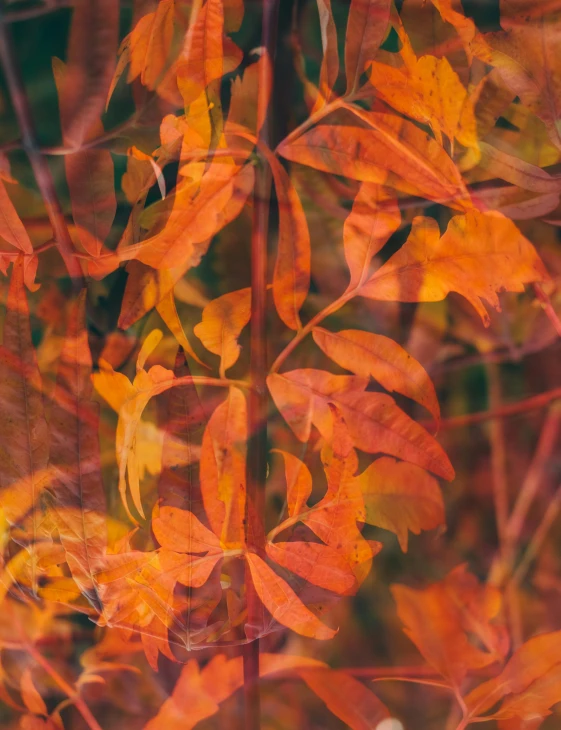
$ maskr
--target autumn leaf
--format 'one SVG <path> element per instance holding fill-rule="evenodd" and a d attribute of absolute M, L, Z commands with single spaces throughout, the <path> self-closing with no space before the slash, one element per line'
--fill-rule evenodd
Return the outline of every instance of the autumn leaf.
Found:
<path fill-rule="evenodd" d="M 300 522 L 313 531 L 326 545 L 317 544 L 306 556 L 303 548 L 299 553 L 292 548 L 277 562 L 303 577 L 310 570 L 307 565 L 313 557 L 319 563 L 310 576 L 310 580 L 339 594 L 353 593 L 368 575 L 373 556 L 381 549 L 380 543 L 368 542 L 361 534 L 356 522 L 364 519 L 364 502 L 360 488 L 354 477 L 358 464 L 346 426 L 339 410 L 332 405 L 333 438 L 332 445 L 325 444 L 321 455 L 328 486 L 326 493 L 322 499 L 311 507 L 306 503 L 311 476 L 305 464 L 292 455 L 282 452 L 284 458 L 290 516 L 268 533 L 268 554 L 272 557 L 278 554 L 278 543 L 272 543 L 275 537 Z M 339 566 L 336 572 L 326 575 L 321 563 L 330 552 L 322 549 L 326 546 L 336 551 L 342 560 L 332 560 L 332 567 Z M 290 479 L 297 479 L 298 485 L 291 484 Z M 355 578 L 349 584 L 349 575 Z M 296 496 L 297 502 L 290 504 Z M 300 493 L 294 493 L 296 488 Z"/>
<path fill-rule="evenodd" d="M 518 95 L 522 103 L 540 118 L 547 127 L 551 141 L 559 148 L 561 144 L 560 122 L 561 118 L 561 89 L 557 81 L 560 68 L 557 54 L 559 13 L 543 11 L 535 14 L 531 12 L 531 5 L 509 0 L 501 0 L 501 31 L 476 36 L 471 45 L 474 54 L 486 62 L 496 67 L 507 85 Z"/>
<path fill-rule="evenodd" d="M 442 145 L 442 133 L 452 141 L 456 138 L 464 147 L 477 148 L 478 142 L 476 121 L 472 103 L 459 77 L 446 58 L 439 59 L 433 56 L 425 55 L 418 59 L 414 66 L 401 69 L 397 69 L 385 64 L 373 62 L 369 65 L 370 74 L 369 79 L 380 96 L 395 109 L 419 121 L 430 125 L 438 142 Z"/>
<path fill-rule="evenodd" d="M 438 421 L 440 410 L 433 384 L 423 367 L 392 339 L 384 336 L 358 330 L 344 330 L 336 333 L 317 327 L 313 329 L 314 340 L 326 355 L 340 366 L 362 377 L 373 377 L 390 392 L 396 391 L 413 399 L 426 407 Z"/>
<path fill-rule="evenodd" d="M 279 450 L 275 450 L 283 457 L 285 470 L 285 476 L 287 488 L 287 504 L 289 516 L 292 517 L 299 514 L 304 508 L 312 491 L 312 477 L 307 465 L 291 453 Z"/>
<path fill-rule="evenodd" d="M 176 69 L 178 85 L 186 107 L 213 83 L 223 76 L 224 60 L 223 33 L 224 29 L 224 10 L 222 0 L 207 0 L 197 13 L 195 21 L 187 33 L 182 51 L 178 59 Z"/>
<path fill-rule="evenodd" d="M 26 254 L 31 254 L 34 250 L 28 234 L 13 204 L 10 199 L 3 181 L 0 179 L 0 237 L 17 249 Z"/>
<path fill-rule="evenodd" d="M 237 362 L 241 349 L 238 340 L 240 334 L 249 321 L 251 312 L 251 290 L 247 288 L 223 295 L 212 301 L 203 309 L 202 322 L 195 326 L 194 333 L 209 351 L 220 357 L 220 370 L 221 376 Z"/>
<path fill-rule="evenodd" d="M 419 535 L 421 530 L 430 530 L 444 523 L 444 504 L 437 480 L 415 465 L 404 462 L 398 462 L 390 457 L 383 457 L 374 461 L 356 479 L 364 499 L 364 522 L 389 530 L 396 534 L 403 552 L 407 552 L 408 530 Z"/>
<path fill-rule="evenodd" d="M 307 296 L 309 288 L 311 259 L 310 240 L 306 218 L 298 195 L 288 175 L 276 157 L 272 154 L 267 156 L 275 183 L 275 187 L 279 210 L 279 234 L 278 247 L 273 278 L 273 297 L 278 314 L 287 327 L 296 330 L 301 328 L 299 311 Z"/>
<path fill-rule="evenodd" d="M 356 584 L 355 578 L 347 560 L 343 554 L 330 546 L 319 543 L 299 541 L 269 543 L 266 545 L 267 556 L 277 564 L 289 570 L 310 583 L 342 595 L 352 590 Z"/>
<path fill-rule="evenodd" d="M 156 7 L 155 11 L 142 16 L 131 33 L 129 39 L 129 51 L 130 65 L 128 75 L 129 83 L 139 76 L 142 83 L 150 89 L 156 89 L 166 69 L 173 37 L 175 0 L 161 0 Z"/>
<path fill-rule="evenodd" d="M 20 689 L 24 703 L 28 710 L 33 713 L 39 715 L 47 715 L 48 713 L 46 705 L 35 685 L 33 679 L 31 670 L 28 666 L 22 673 L 20 685 Z"/>
<path fill-rule="evenodd" d="M 359 681 L 346 672 L 319 668 L 299 670 L 299 674 L 313 692 L 324 701 L 328 709 L 353 730 L 370 730 L 384 725 L 384 721 L 389 719 L 390 715 L 387 709 L 379 699 Z"/>
<path fill-rule="evenodd" d="M 371 128 L 342 125 L 320 125 L 291 141 L 280 145 L 278 151 L 284 158 L 327 172 L 366 182 L 379 183 L 456 207 L 464 207 L 467 203 L 467 194 L 460 175 L 452 161 L 440 145 L 410 122 L 391 115 L 375 112 L 363 112 L 352 106 L 352 113 Z"/>
<path fill-rule="evenodd" d="M 145 518 L 141 502 L 138 457 L 136 451 L 136 432 L 143 412 L 150 398 L 169 388 L 174 381 L 174 372 L 155 364 L 147 372 L 144 368 L 147 357 L 155 349 L 162 337 L 161 331 L 153 330 L 144 342 L 137 359 L 137 373 L 132 383 L 124 374 L 116 372 L 108 363 L 100 361 L 100 371 L 93 375 L 94 386 L 98 392 L 119 414 L 116 438 L 116 452 L 119 469 L 119 492 L 127 514 L 132 521 L 136 522 L 129 509 L 126 496 L 127 474 L 133 503 L 140 515 Z"/>
<path fill-rule="evenodd" d="M 368 379 L 357 376 L 341 376 L 318 370 L 303 369 L 281 374 L 273 374 L 268 377 L 268 386 L 276 405 L 298 438 L 304 443 L 309 440 L 312 424 L 329 443 L 332 437 L 332 423 L 328 404 L 333 403 L 340 409 L 356 448 L 369 453 L 384 452 L 427 469 L 447 479 L 452 479 L 454 474 L 451 464 L 438 443 L 421 427 L 400 410 L 390 396 L 366 391 Z"/>
<path fill-rule="evenodd" d="M 191 659 L 184 667 L 172 694 L 165 702 L 156 716 L 146 725 L 145 730 L 190 730 L 199 722 L 215 714 L 219 709 L 219 705 L 243 685 L 243 666 L 241 656 L 229 659 L 223 654 L 217 654 L 201 670 L 195 660 Z M 355 730 L 365 730 L 365 716 L 377 722 L 388 714 L 383 705 L 364 685 L 352 677 L 329 669 L 327 665 L 314 658 L 285 654 L 261 653 L 259 678 L 278 678 L 298 676 L 324 701 L 330 710 Z M 354 698 L 356 708 L 354 712 L 343 706 L 340 700 L 341 690 Z"/>
<path fill-rule="evenodd" d="M 320 72 L 319 91 L 312 113 L 329 102 L 339 73 L 339 62 L 337 36 L 337 31 L 333 16 L 331 5 L 331 0 L 317 0 L 317 4 L 320 22 L 323 56 Z"/>
<path fill-rule="evenodd" d="M 165 214 L 155 225 L 157 231 L 135 246 L 131 246 L 123 252 L 123 258 L 136 258 L 154 269 L 181 267 L 185 270 L 198 264 L 208 247 L 209 239 L 240 213 L 253 186 L 254 175 L 253 166 L 238 167 L 234 165 L 222 164 L 218 161 L 210 166 L 200 179 L 200 165 L 193 171 L 194 179 L 185 178 L 177 188 L 173 201 L 173 207 L 169 215 Z"/>
<path fill-rule="evenodd" d="M 529 719 L 549 716 L 551 707 L 561 700 L 561 666 L 559 660 L 559 649 L 561 638 L 561 631 L 537 635 L 528 640 L 515 652 L 502 671 L 495 677 L 479 685 L 466 696 L 465 701 L 470 714 L 479 716 L 489 711 L 502 699 L 502 704 L 490 717 L 502 720 L 512 718 Z"/>
<path fill-rule="evenodd" d="M 367 63 L 373 59 L 376 52 L 386 36 L 390 14 L 391 0 L 352 0 L 349 10 L 346 32 L 345 49 L 345 68 L 347 83 L 347 94 L 355 90 Z"/>
<path fill-rule="evenodd" d="M 499 213 L 471 211 L 465 215 L 452 218 L 444 235 L 440 236 L 438 226 L 433 219 L 421 217 L 415 218 L 410 236 L 401 249 L 367 281 L 360 291 L 361 296 L 379 300 L 412 301 L 440 301 L 452 290 L 462 294 L 475 308 L 487 326 L 491 320 L 483 304 L 483 299 L 496 308 L 500 309 L 497 291 L 523 291 L 525 283 L 545 281 L 549 278 L 544 266 L 532 244 L 519 232 L 514 223 Z"/>
<path fill-rule="evenodd" d="M 368 277 L 372 259 L 381 249 L 394 232 L 399 228 L 401 221 L 401 216 L 397 203 L 382 186 L 366 182 L 361 184 L 359 191 L 354 200 L 352 209 L 345 221 L 343 232 L 345 258 L 350 271 L 349 292 L 361 286 Z"/>
<path fill-rule="evenodd" d="M 225 546 L 237 548 L 246 544 L 243 524 L 246 496 L 246 452 L 247 430 L 246 400 L 244 395 L 239 389 L 231 387 L 226 401 L 219 405 L 210 418 L 204 433 L 200 459 L 200 474 L 202 494 L 205 511 L 211 528 Z"/>
<path fill-rule="evenodd" d="M 508 648 L 508 640 L 503 626 L 494 622 L 501 608 L 501 596 L 498 590 L 490 586 L 481 586 L 473 575 L 469 574 L 464 565 L 460 565 L 439 582 L 421 590 L 415 590 L 402 585 L 392 585 L 392 593 L 397 603 L 398 615 L 405 625 L 405 632 L 430 664 L 453 686 L 458 686 L 469 671 L 488 666 L 502 659 Z M 481 645 L 474 643 L 471 637 L 476 638 Z"/>
<path fill-rule="evenodd" d="M 257 554 L 249 552 L 245 556 L 250 569 L 251 578 L 258 596 L 273 618 L 279 623 L 292 629 L 301 635 L 324 640 L 332 638 L 337 632 L 320 621 L 300 600 L 296 594 L 285 581 L 278 576 Z"/>

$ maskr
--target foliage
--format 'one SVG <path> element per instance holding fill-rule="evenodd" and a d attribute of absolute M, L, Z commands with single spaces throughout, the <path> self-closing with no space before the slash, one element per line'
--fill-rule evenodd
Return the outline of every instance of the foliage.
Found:
<path fill-rule="evenodd" d="M 152 730 L 199 727 L 342 727 L 389 730 L 420 721 L 400 682 L 421 684 L 422 728 L 463 728 L 485 721 L 505 730 L 539 727 L 561 698 L 560 637 L 554 598 L 538 600 L 533 589 L 559 594 L 558 551 L 547 535 L 561 505 L 561 493 L 546 491 L 559 468 L 551 458 L 558 434 L 560 384 L 546 364 L 561 332 L 558 240 L 561 82 L 556 54 L 560 12 L 553 1 L 500 0 L 500 30 L 483 28 L 452 0 L 363 0 L 287 3 L 234 0 L 134 0 L 131 8 L 113 0 L 79 0 L 69 8 L 16 1 L 0 13 L 0 50 L 6 97 L 0 188 L 0 266 L 6 278 L 0 370 L 1 696 L 6 727 L 39 729 L 136 727 Z M 34 92 L 20 77 L 21 52 L 13 37 L 23 25 L 33 33 L 56 28 L 47 88 L 57 97 L 60 123 L 43 131 Z M 521 398 L 525 372 L 519 364 L 513 389 L 520 403 L 502 405 L 507 361 L 521 363 L 539 353 L 536 397 Z M 534 455 L 530 426 L 510 427 L 505 415 L 549 406 Z M 487 381 L 488 410 L 477 411 L 467 374 L 471 364 Z M 466 433 L 454 440 L 448 432 L 476 422 L 488 430 L 489 446 Z M 523 585 L 532 561 L 540 555 L 533 585 Z M 348 668 L 355 648 L 364 667 Z M 236 701 L 243 687 L 245 724 Z M 360 677 L 396 682 L 372 685 Z"/>

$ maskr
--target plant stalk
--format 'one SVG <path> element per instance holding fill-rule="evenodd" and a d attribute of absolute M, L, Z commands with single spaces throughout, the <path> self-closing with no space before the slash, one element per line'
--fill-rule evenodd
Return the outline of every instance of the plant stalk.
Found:
<path fill-rule="evenodd" d="M 250 381 L 252 386 L 248 401 L 248 442 L 246 518 L 246 536 L 248 547 L 259 552 L 264 552 L 264 495 L 267 470 L 267 393 L 266 386 L 267 364 L 267 333 L 266 329 L 268 234 L 271 185 L 271 173 L 269 165 L 262 161 L 256 171 L 251 249 L 251 290 Z M 248 614 L 246 631 L 250 642 L 243 647 L 245 715 L 245 730 L 260 730 L 259 653 L 259 637 L 263 624 L 263 609 L 252 582 L 249 570 L 246 567 L 246 590 Z M 263 52 L 270 62 L 261 64 L 257 112 L 258 143 L 271 148 L 272 136 L 272 110 L 273 66 L 276 52 L 279 0 L 263 0 L 262 42 Z"/>

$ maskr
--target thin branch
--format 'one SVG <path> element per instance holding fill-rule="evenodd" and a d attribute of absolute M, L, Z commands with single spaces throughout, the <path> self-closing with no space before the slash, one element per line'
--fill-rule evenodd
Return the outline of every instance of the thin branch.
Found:
<path fill-rule="evenodd" d="M 490 429 L 491 459 L 492 472 L 493 494 L 495 509 L 495 514 L 500 555 L 504 556 L 506 544 L 506 535 L 509 511 L 508 498 L 508 478 L 506 470 L 506 441 L 504 429 L 504 417 L 499 416 L 491 420 Z M 490 405 L 494 412 L 500 411 L 502 398 L 501 391 L 501 380 L 499 367 L 494 364 L 489 364 L 486 369 Z"/>
<path fill-rule="evenodd" d="M 558 437 L 561 418 L 561 410 L 557 405 L 553 405 L 549 409 L 545 419 L 534 455 L 519 492 L 507 525 L 505 553 L 503 561 L 496 559 L 491 567 L 490 578 L 497 585 L 502 584 L 512 571 L 516 554 L 516 548 L 521 536 L 527 514 L 541 484 Z"/>
<path fill-rule="evenodd" d="M 433 420 L 424 421 L 420 424 L 429 430 L 433 429 L 446 430 L 468 426 L 483 422 L 497 418 L 507 417 L 513 415 L 543 408 L 553 401 L 561 399 L 561 386 L 540 394 L 494 409 L 443 419 L 438 423 Z"/>
<path fill-rule="evenodd" d="M 549 502 L 547 509 L 524 554 L 515 572 L 509 585 L 511 587 L 517 587 L 524 579 L 532 562 L 538 554 L 544 542 L 551 527 L 559 514 L 561 507 L 561 486 L 559 486 L 556 491 L 553 497 Z"/>

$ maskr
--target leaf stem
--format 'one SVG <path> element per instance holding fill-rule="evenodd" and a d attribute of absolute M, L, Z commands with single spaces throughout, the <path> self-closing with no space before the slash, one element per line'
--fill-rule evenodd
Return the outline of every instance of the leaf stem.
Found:
<path fill-rule="evenodd" d="M 81 290 L 85 284 L 81 266 L 75 254 L 73 244 L 56 191 L 53 178 L 49 167 L 39 148 L 29 101 L 17 63 L 11 31 L 4 21 L 4 15 L 0 9 L 0 62 L 2 66 L 18 123 L 20 127 L 23 146 L 27 154 L 52 227 L 57 246 L 63 259 L 75 291 Z"/>
<path fill-rule="evenodd" d="M 312 330 L 316 326 L 326 318 L 340 309 L 349 301 L 357 295 L 357 288 L 346 292 L 333 302 L 315 315 L 294 337 L 288 345 L 283 349 L 274 362 L 270 370 L 271 374 L 277 372 L 283 363 L 298 345 Z"/>
<path fill-rule="evenodd" d="M 517 402 L 504 405 L 497 408 L 444 419 L 438 425 L 434 420 L 421 422 L 422 426 L 428 429 L 437 428 L 441 431 L 450 429 L 463 427 L 472 425 L 497 418 L 501 418 L 542 408 L 546 406 L 553 401 L 561 400 L 561 387 L 553 389 L 521 400 Z"/>

